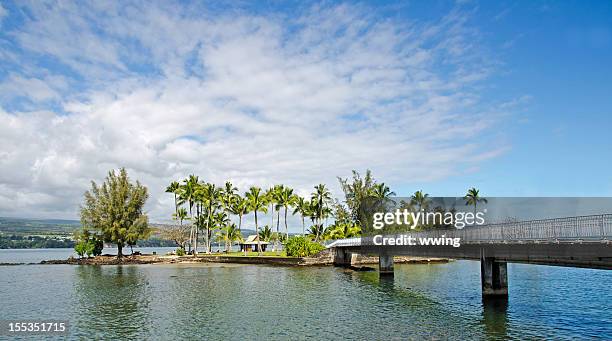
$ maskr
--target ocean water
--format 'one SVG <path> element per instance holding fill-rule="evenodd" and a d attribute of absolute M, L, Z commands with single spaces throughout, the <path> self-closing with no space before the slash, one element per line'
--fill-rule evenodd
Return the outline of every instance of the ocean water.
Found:
<path fill-rule="evenodd" d="M 509 264 L 509 300 L 482 300 L 480 288 L 479 262 L 456 261 L 445 264 L 416 264 L 396 265 L 395 278 L 379 279 L 377 272 L 359 272 L 331 267 L 276 267 L 261 265 L 197 264 L 97 266 L 43 265 L 0 266 L 0 320 L 33 319 L 68 320 L 70 339 L 203 339 L 226 340 L 259 339 L 285 340 L 316 339 L 456 339 L 460 340 L 497 339 L 612 339 L 612 271 L 515 264 Z M 13 262 L 21 256 L 23 261 L 64 257 L 60 250 L 31 250 L 35 256 L 25 251 L 0 250 L 0 262 Z"/>

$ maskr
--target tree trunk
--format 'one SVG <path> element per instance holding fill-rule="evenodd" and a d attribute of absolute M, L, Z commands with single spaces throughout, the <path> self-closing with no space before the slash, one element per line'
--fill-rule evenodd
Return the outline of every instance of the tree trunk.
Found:
<path fill-rule="evenodd" d="M 209 234 L 210 228 L 211 212 L 211 208 L 209 204 L 208 211 L 208 212 L 206 224 L 206 253 L 209 254 L 210 254 L 210 232 Z"/>
<path fill-rule="evenodd" d="M 288 233 L 287 216 L 287 212 L 288 208 L 289 207 L 285 206 L 285 213 L 284 217 L 286 233 L 286 240 L 288 240 Z"/>
<path fill-rule="evenodd" d="M 239 224 L 238 229 L 240 233 L 241 231 L 242 215 L 243 214 L 239 214 Z"/>
<path fill-rule="evenodd" d="M 305 220 L 303 214 L 302 216 L 302 225 L 303 227 L 302 232 L 302 236 L 305 237 Z"/>
<path fill-rule="evenodd" d="M 117 257 L 120 258 L 123 256 L 122 250 L 123 246 L 122 242 L 117 244 L 118 250 Z"/>
<path fill-rule="evenodd" d="M 270 228 L 272 229 L 274 226 L 274 209 L 273 204 L 272 202 L 270 208 L 271 218 L 271 223 Z"/>
<path fill-rule="evenodd" d="M 281 209 L 277 210 L 277 218 L 276 233 L 276 237 L 274 243 L 274 248 L 276 252 L 279 248 L 278 244 L 280 237 L 279 229 L 280 217 L 280 210 Z"/>
<path fill-rule="evenodd" d="M 261 247 L 259 235 L 258 221 L 257 216 L 257 211 L 255 208 L 255 217 L 256 233 L 257 239 L 258 251 L 258 255 L 261 255 Z M 273 214 L 272 215 L 273 217 Z M 245 253 L 246 255 L 246 252 Z"/>

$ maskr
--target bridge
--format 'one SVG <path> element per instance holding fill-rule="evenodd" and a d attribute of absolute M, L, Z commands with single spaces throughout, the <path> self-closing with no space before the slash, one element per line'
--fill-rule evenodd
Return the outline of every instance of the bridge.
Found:
<path fill-rule="evenodd" d="M 462 229 L 437 229 L 399 234 L 373 236 L 335 240 L 326 247 L 331 248 L 335 266 L 350 266 L 357 254 L 379 256 L 379 276 L 393 276 L 393 256 L 443 257 L 447 258 L 476 260 L 481 262 L 481 284 L 483 296 L 508 296 L 507 262 L 607 269 L 612 269 L 612 214 L 569 217 L 494 224 L 466 227 Z M 436 238 L 442 245 L 423 245 L 419 243 L 420 238 Z M 406 236 L 412 237 L 415 245 L 397 245 L 401 243 L 406 244 Z M 460 239 L 460 245 L 452 245 L 455 237 Z M 387 245 L 380 245 L 385 240 Z"/>

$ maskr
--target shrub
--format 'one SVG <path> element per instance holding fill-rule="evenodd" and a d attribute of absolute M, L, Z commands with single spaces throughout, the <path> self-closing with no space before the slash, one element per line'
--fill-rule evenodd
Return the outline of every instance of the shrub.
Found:
<path fill-rule="evenodd" d="M 76 244 L 75 243 L 74 249 L 75 251 L 81 259 L 84 256 L 87 250 L 87 245 L 89 244 L 85 241 L 81 241 Z"/>
<path fill-rule="evenodd" d="M 101 255 L 104 245 L 103 239 L 100 236 L 93 234 L 86 230 L 75 233 L 75 239 L 77 242 L 74 247 L 76 253 L 81 257 L 87 255 L 88 257 Z"/>
<path fill-rule="evenodd" d="M 176 255 L 179 256 L 184 256 L 185 254 L 185 250 L 182 248 L 178 248 L 176 251 Z"/>
<path fill-rule="evenodd" d="M 316 254 L 325 249 L 324 246 L 307 238 L 300 236 L 296 236 L 288 239 L 285 245 L 287 256 L 294 257 L 307 257 Z"/>

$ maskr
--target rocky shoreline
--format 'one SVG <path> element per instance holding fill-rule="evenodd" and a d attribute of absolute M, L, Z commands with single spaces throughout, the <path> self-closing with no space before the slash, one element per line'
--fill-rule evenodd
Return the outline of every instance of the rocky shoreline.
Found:
<path fill-rule="evenodd" d="M 311 257 L 282 257 L 260 256 L 239 256 L 217 255 L 184 256 L 162 255 L 127 255 L 121 258 L 111 255 L 103 255 L 92 258 L 77 258 L 71 257 L 64 260 L 45 260 L 38 264 L 96 265 L 128 265 L 151 264 L 183 264 L 206 263 L 224 263 L 247 264 L 263 264 L 285 266 L 322 266 L 333 265 L 333 260 L 329 252 L 324 252 Z M 396 256 L 393 261 L 398 264 L 409 263 L 444 263 L 449 262 L 449 259 L 443 258 L 430 258 L 418 257 Z M 353 265 L 359 265 L 378 264 L 378 256 L 358 256 L 354 261 Z"/>

